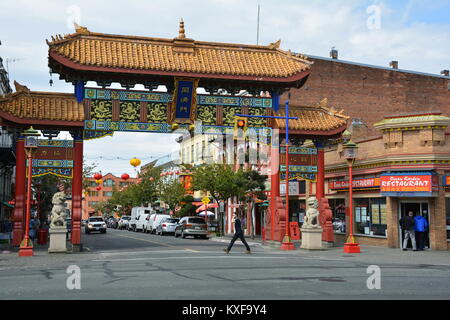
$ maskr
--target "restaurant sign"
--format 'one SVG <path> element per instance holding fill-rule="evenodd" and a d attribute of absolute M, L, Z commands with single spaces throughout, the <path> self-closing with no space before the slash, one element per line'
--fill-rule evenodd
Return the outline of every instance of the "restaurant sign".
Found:
<path fill-rule="evenodd" d="M 400 196 L 420 197 L 427 196 L 436 196 L 434 193 L 438 191 L 438 176 L 430 172 L 421 172 L 417 173 L 388 173 L 381 175 L 381 191 L 382 195 L 399 197 Z"/>
<path fill-rule="evenodd" d="M 379 188 L 380 186 L 380 178 L 365 178 L 363 179 L 354 179 L 352 185 L 353 189 L 360 189 L 375 188 Z M 333 181 L 329 182 L 329 188 L 333 190 L 348 190 L 349 188 L 349 182 L 348 180 L 344 180 L 342 181 Z"/>

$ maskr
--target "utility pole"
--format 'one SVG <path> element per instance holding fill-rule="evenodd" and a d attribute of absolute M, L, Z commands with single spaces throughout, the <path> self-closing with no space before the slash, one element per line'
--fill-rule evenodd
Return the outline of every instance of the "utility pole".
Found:
<path fill-rule="evenodd" d="M 260 14 L 260 4 L 258 4 L 257 22 L 257 45 L 259 45 L 259 30 Z"/>

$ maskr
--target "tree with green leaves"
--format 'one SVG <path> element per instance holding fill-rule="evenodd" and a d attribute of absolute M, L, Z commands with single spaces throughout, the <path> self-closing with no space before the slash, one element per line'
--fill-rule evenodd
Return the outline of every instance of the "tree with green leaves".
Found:
<path fill-rule="evenodd" d="M 236 174 L 236 182 L 240 190 L 239 195 L 239 201 L 244 201 L 247 212 L 251 212 L 251 228 L 250 233 L 253 239 L 254 238 L 255 232 L 255 221 L 254 208 L 256 204 L 256 200 L 266 200 L 267 198 L 264 192 L 265 188 L 265 183 L 268 177 L 267 175 L 261 175 L 258 171 L 252 170 L 245 170 L 239 169 Z"/>
<path fill-rule="evenodd" d="M 196 214 L 196 211 L 197 207 L 193 203 L 195 200 L 193 196 L 191 195 L 185 195 L 180 201 L 181 208 L 180 209 L 176 214 L 177 217 L 192 216 Z"/>
<path fill-rule="evenodd" d="M 234 171 L 231 165 L 215 164 L 205 164 L 195 169 L 192 178 L 192 188 L 195 190 L 202 190 L 209 193 L 218 204 L 220 200 L 226 202 L 230 198 L 237 196 L 237 197 L 242 196 L 243 190 L 239 185 L 239 179 L 240 179 Z M 220 229 L 220 234 L 224 235 L 223 217 L 222 213 L 219 213 L 220 219 L 219 223 Z"/>
<path fill-rule="evenodd" d="M 165 203 L 169 208 L 171 210 L 174 212 L 176 207 L 179 205 L 184 196 L 186 192 L 181 182 L 177 179 L 161 179 L 159 184 L 158 191 L 159 199 Z"/>

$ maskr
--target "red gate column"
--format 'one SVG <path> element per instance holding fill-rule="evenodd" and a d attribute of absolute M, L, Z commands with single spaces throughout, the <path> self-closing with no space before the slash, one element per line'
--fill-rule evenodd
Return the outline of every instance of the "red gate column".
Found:
<path fill-rule="evenodd" d="M 334 241 L 334 233 L 332 223 L 332 212 L 327 199 L 325 197 L 325 160 L 324 147 L 323 142 L 316 141 L 317 152 L 318 156 L 318 161 L 317 165 L 318 167 L 316 189 L 316 197 L 319 202 L 319 206 L 320 216 L 319 220 L 323 229 L 322 240 L 330 243 Z"/>
<path fill-rule="evenodd" d="M 71 240 L 73 248 L 73 251 L 81 251 L 81 228 L 82 206 L 82 195 L 83 161 L 83 147 L 82 132 L 77 132 L 74 134 L 72 134 L 74 138 L 74 165 L 73 169 L 72 192 L 72 236 Z"/>
<path fill-rule="evenodd" d="M 274 144 L 272 141 L 271 156 L 270 162 L 271 164 L 271 180 L 270 203 L 270 208 L 269 206 L 270 214 L 270 239 L 274 241 L 275 219 L 276 204 L 276 199 L 280 194 L 280 187 L 279 164 L 279 153 L 278 144 Z"/>
<path fill-rule="evenodd" d="M 23 238 L 24 234 L 24 225 L 25 193 L 25 169 L 26 165 L 24 145 L 24 137 L 19 137 L 16 144 L 16 161 L 15 184 L 15 203 L 13 221 L 14 221 L 13 234 L 13 246 L 19 246 Z"/>
<path fill-rule="evenodd" d="M 316 192 L 316 198 L 320 201 L 324 196 L 325 195 L 324 190 L 325 163 L 324 150 L 323 145 L 320 143 L 316 143 L 317 147 L 318 161 L 318 171 L 317 175 Z"/>

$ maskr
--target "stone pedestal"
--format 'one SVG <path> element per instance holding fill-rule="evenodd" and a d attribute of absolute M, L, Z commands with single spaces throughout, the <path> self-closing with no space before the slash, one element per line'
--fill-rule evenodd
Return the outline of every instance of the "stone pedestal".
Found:
<path fill-rule="evenodd" d="M 302 249 L 313 250 L 321 250 L 322 248 L 322 233 L 323 229 L 321 228 L 302 228 L 301 231 L 301 247 Z"/>
<path fill-rule="evenodd" d="M 66 238 L 67 228 L 65 227 L 54 227 L 49 229 L 50 238 L 50 242 L 48 252 L 51 253 L 67 253 Z"/>

